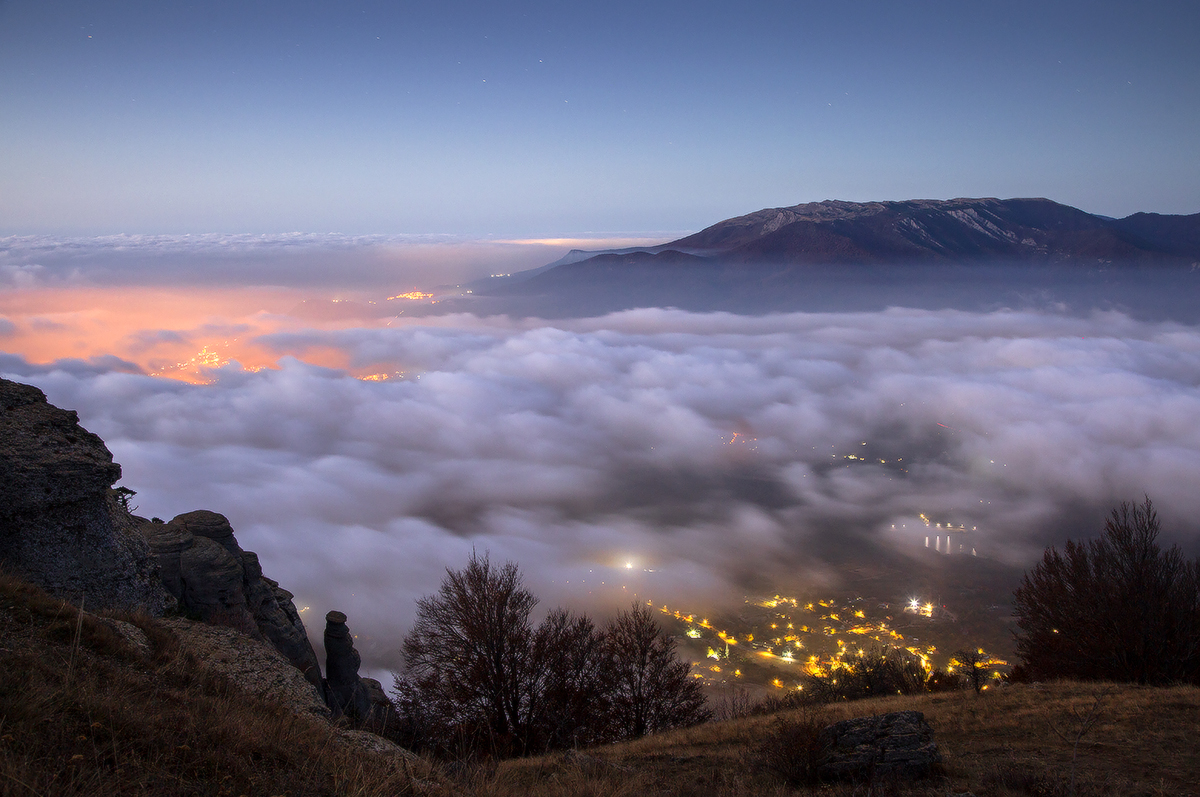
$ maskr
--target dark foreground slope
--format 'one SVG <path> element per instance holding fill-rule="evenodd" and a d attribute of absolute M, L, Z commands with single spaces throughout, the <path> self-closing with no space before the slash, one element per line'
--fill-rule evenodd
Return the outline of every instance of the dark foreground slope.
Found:
<path fill-rule="evenodd" d="M 588 758 L 566 755 L 506 762 L 481 792 L 495 797 L 642 794 L 730 797 L 745 795 L 864 795 L 904 795 L 1002 797 L 1077 795 L 1091 797 L 1146 797 L 1200 795 L 1200 749 L 1194 742 L 1200 727 L 1200 687 L 1180 687 L 1168 689 L 1062 682 L 1052 684 L 1016 685 L 995 690 L 874 699 L 713 723 L 588 751 Z M 791 788 L 768 768 L 780 760 L 767 741 L 790 723 L 814 718 L 819 723 L 909 709 L 924 712 L 944 761 L 935 777 L 906 783 L 851 783 Z M 1080 737 L 1080 721 L 1094 710 L 1097 724 Z"/>
<path fill-rule="evenodd" d="M 1100 797 L 1200 794 L 1200 688 L 1065 683 L 1006 686 L 976 695 L 970 691 L 877 699 L 751 716 L 650 736 L 633 742 L 500 764 L 441 765 L 357 746 L 368 734 L 344 731 L 267 695 L 252 696 L 188 648 L 187 639 L 163 621 L 137 615 L 87 615 L 10 576 L 0 578 L 0 795 L 240 795 L 476 795 L 490 797 L 647 794 L 714 797 L 753 795 L 997 795 L 1089 795 Z M 935 777 L 906 784 L 846 784 L 792 789 L 772 771 L 764 742 L 785 725 L 807 715 L 824 722 L 901 710 L 923 711 L 945 762 Z M 1081 721 L 1094 709 L 1099 722 L 1074 745 Z"/>
<path fill-rule="evenodd" d="M 719 222 L 693 235 L 652 248 L 598 252 L 573 251 L 552 266 L 477 284 L 469 302 L 486 310 L 558 316 L 585 315 L 644 306 L 673 306 L 696 311 L 721 310 L 749 313 L 785 311 L 870 311 L 892 306 L 986 310 L 1008 307 L 1082 312 L 1116 308 L 1140 317 L 1195 321 L 1200 271 L 1200 215 L 1175 216 L 1141 213 L 1122 219 L 1105 218 L 1044 199 L 984 199 L 861 203 L 831 201 L 764 210 Z"/>
<path fill-rule="evenodd" d="M 0 574 L 0 795 L 76 795 L 83 797 L 114 795 L 353 795 L 374 796 L 413 794 L 430 768 L 370 733 L 339 728 L 295 701 L 301 692 L 268 682 L 256 695 L 243 678 L 230 677 L 229 659 L 245 655 L 253 641 L 228 629 L 125 613 L 88 614 L 11 575 Z M 263 644 L 255 664 L 260 677 L 272 668 L 281 676 L 295 670 L 280 657 L 274 669 L 271 650 Z M 227 646 L 199 645 L 194 631 L 226 637 Z"/>

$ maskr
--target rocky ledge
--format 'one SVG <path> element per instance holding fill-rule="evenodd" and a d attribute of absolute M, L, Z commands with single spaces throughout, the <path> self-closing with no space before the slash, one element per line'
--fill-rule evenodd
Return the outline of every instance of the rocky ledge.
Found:
<path fill-rule="evenodd" d="M 124 610 L 144 610 L 153 615 L 161 615 L 169 600 L 157 577 L 155 561 L 143 536 L 110 489 L 122 473 L 101 439 L 79 425 L 77 413 L 52 406 L 38 388 L 0 379 L 0 563 L 16 574 L 43 587 L 51 594 L 86 608 L 114 608 Z"/>
<path fill-rule="evenodd" d="M 101 438 L 80 426 L 77 413 L 53 406 L 38 388 L 0 379 L 0 565 L 57 597 L 90 610 L 144 611 L 153 616 L 174 615 L 241 632 L 225 646 L 246 638 L 266 643 L 298 670 L 312 696 L 336 718 L 345 716 L 352 724 L 367 725 L 382 721 L 392 709 L 378 681 L 358 677 L 360 661 L 343 613 L 329 612 L 325 634 L 328 680 L 324 677 L 291 593 L 263 574 L 257 555 L 240 547 L 227 517 L 204 509 L 182 514 L 165 523 L 131 515 L 114 484 L 122 474 Z M 235 680 L 246 680 L 246 673 L 230 672 Z"/>
<path fill-rule="evenodd" d="M 930 775 L 942 758 L 933 737 L 933 732 L 921 711 L 903 711 L 842 721 L 822 729 L 819 741 L 825 752 L 817 773 L 824 780 L 846 779 L 862 782 L 875 778 L 911 779 Z"/>

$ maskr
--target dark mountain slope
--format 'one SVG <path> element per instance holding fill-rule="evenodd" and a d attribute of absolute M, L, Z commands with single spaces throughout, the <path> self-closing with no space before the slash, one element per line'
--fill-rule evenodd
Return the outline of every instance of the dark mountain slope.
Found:
<path fill-rule="evenodd" d="M 1137 213 L 1122 219 L 1115 220 L 1111 223 L 1116 228 L 1131 236 L 1150 242 L 1168 252 L 1186 257 L 1195 257 L 1200 250 L 1200 214 L 1183 215 L 1165 215 L 1150 213 Z"/>

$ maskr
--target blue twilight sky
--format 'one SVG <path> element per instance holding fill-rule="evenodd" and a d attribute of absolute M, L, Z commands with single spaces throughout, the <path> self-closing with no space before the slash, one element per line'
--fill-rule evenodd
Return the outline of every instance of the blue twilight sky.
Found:
<path fill-rule="evenodd" d="M 539 236 L 596 231 L 690 230 L 757 208 L 832 198 L 857 200 L 968 196 L 1045 196 L 1102 214 L 1200 212 L 1200 3 L 1071 1 L 839 2 L 435 2 L 45 2 L 0 0 L 0 234 L 67 234 L 315 231 Z"/>

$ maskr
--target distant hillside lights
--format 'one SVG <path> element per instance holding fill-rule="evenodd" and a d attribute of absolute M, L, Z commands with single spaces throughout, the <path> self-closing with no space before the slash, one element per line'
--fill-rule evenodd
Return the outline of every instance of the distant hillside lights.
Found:
<path fill-rule="evenodd" d="M 969 531 L 963 523 L 957 526 L 952 524 L 932 523 L 926 515 L 922 513 L 919 516 L 926 528 L 934 530 L 934 534 L 925 536 L 925 548 L 933 547 L 935 551 L 949 555 L 953 554 L 977 556 L 977 549 L 978 527 L 973 525 Z M 893 524 L 891 529 L 895 530 L 897 526 Z"/>
<path fill-rule="evenodd" d="M 967 530 L 964 525 L 955 527 L 948 524 L 944 527 L 940 524 L 936 524 L 939 532 L 933 535 L 934 539 L 933 547 L 939 553 L 964 555 L 968 553 L 972 556 L 977 556 L 977 551 L 973 544 L 977 527 Z M 927 534 L 925 538 L 925 547 L 930 548 L 930 538 Z"/>

